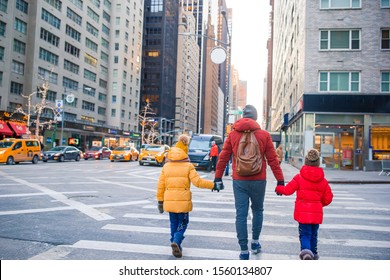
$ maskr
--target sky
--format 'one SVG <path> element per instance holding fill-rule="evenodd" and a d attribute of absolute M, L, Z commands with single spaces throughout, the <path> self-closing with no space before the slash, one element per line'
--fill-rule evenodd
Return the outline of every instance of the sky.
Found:
<path fill-rule="evenodd" d="M 269 0 L 226 0 L 227 7 L 233 9 L 232 32 L 232 63 L 239 73 L 239 80 L 247 80 L 247 103 L 253 105 L 257 108 L 259 117 L 258 121 L 261 121 L 262 112 L 264 80 L 267 68 L 267 51 L 266 46 L 269 30 L 269 13 L 270 11 Z"/>

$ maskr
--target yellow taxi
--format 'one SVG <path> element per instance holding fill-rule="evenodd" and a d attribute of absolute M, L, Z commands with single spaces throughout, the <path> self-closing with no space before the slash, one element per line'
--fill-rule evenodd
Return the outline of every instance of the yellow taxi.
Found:
<path fill-rule="evenodd" d="M 118 161 L 134 161 L 138 160 L 139 154 L 138 150 L 136 148 L 128 146 L 120 146 L 116 148 L 115 148 L 110 155 L 110 160 L 111 162 Z"/>
<path fill-rule="evenodd" d="M 167 154 L 170 149 L 171 148 L 167 145 L 163 145 L 151 144 L 146 147 L 142 151 L 139 156 L 139 164 L 142 165 L 146 164 L 163 166 L 164 165 Z"/>
<path fill-rule="evenodd" d="M 9 165 L 18 164 L 19 162 L 23 162 L 30 161 L 35 164 L 39 161 L 41 154 L 41 146 L 38 140 L 32 139 L 24 139 L 6 138 L 0 142 L 0 163 L 5 163 Z"/>

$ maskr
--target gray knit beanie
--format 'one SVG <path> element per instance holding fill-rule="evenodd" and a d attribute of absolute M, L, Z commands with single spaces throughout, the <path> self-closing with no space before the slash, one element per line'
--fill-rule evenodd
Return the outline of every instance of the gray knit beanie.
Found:
<path fill-rule="evenodd" d="M 245 118 L 250 118 L 256 121 L 257 119 L 257 112 L 256 108 L 252 105 L 246 105 L 243 110 L 243 114 L 242 117 Z"/>

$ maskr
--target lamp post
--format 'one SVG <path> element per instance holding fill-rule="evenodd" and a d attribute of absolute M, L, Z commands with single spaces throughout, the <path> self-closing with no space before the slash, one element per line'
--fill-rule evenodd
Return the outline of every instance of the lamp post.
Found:
<path fill-rule="evenodd" d="M 199 37 L 217 42 L 220 46 L 215 46 L 210 53 L 210 57 L 213 63 L 220 64 L 227 60 L 228 66 L 227 70 L 228 74 L 226 89 L 226 92 L 224 100 L 223 109 L 223 136 L 225 133 L 226 128 L 227 114 L 228 110 L 227 109 L 230 91 L 230 78 L 231 66 L 230 68 L 231 60 L 231 35 L 229 29 L 225 11 L 220 11 L 225 20 L 227 26 L 228 32 L 228 42 L 224 42 L 220 40 L 213 38 L 203 34 L 195 34 L 186 32 L 184 33 L 178 33 L 178 35 L 187 36 L 192 36 Z M 201 102 L 200 100 L 198 109 L 199 111 L 199 116 L 198 131 L 200 134 L 201 128 Z M 201 92 L 202 90 L 202 86 L 200 86 L 200 91 L 199 93 L 201 101 L 202 94 Z M 203 51 L 203 46 L 200 50 Z M 201 76 L 203 71 L 201 70 Z"/>
<path fill-rule="evenodd" d="M 57 107 L 61 107 L 61 128 L 60 141 L 60 145 L 64 144 L 63 143 L 63 136 L 64 122 L 65 112 L 64 107 L 65 109 L 65 103 L 69 103 L 70 104 L 74 102 L 75 98 L 75 97 L 71 90 L 69 94 L 67 94 L 67 88 L 64 88 L 64 92 L 66 96 L 65 95 L 65 100 L 61 99 L 62 100 L 56 100 L 56 104 L 58 104 L 62 105 Z M 91 89 L 90 87 L 80 87 L 76 89 L 76 91 L 82 89 L 88 91 L 88 92 L 92 90 Z"/>
<path fill-rule="evenodd" d="M 224 113 L 223 132 L 223 136 L 225 136 L 226 132 L 226 127 L 228 120 L 228 109 L 229 103 L 231 76 L 231 34 L 225 10 L 222 10 L 221 13 L 224 19 L 226 24 L 228 37 L 227 48 L 227 55 L 228 67 L 227 71 L 228 73 L 225 99 L 224 106 Z"/>

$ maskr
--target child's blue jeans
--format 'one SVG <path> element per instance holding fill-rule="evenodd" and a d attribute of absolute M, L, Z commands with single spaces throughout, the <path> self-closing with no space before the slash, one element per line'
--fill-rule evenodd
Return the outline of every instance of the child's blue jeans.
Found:
<path fill-rule="evenodd" d="M 317 254 L 317 248 L 318 236 L 319 224 L 303 224 L 299 223 L 299 237 L 301 246 L 301 250 L 306 249 L 307 249 L 311 250 L 313 254 Z"/>
<path fill-rule="evenodd" d="M 189 213 L 175 213 L 169 212 L 170 224 L 171 233 L 171 237 L 170 242 L 174 242 L 180 246 L 184 238 L 184 234 L 187 228 L 187 226 L 189 222 Z"/>

